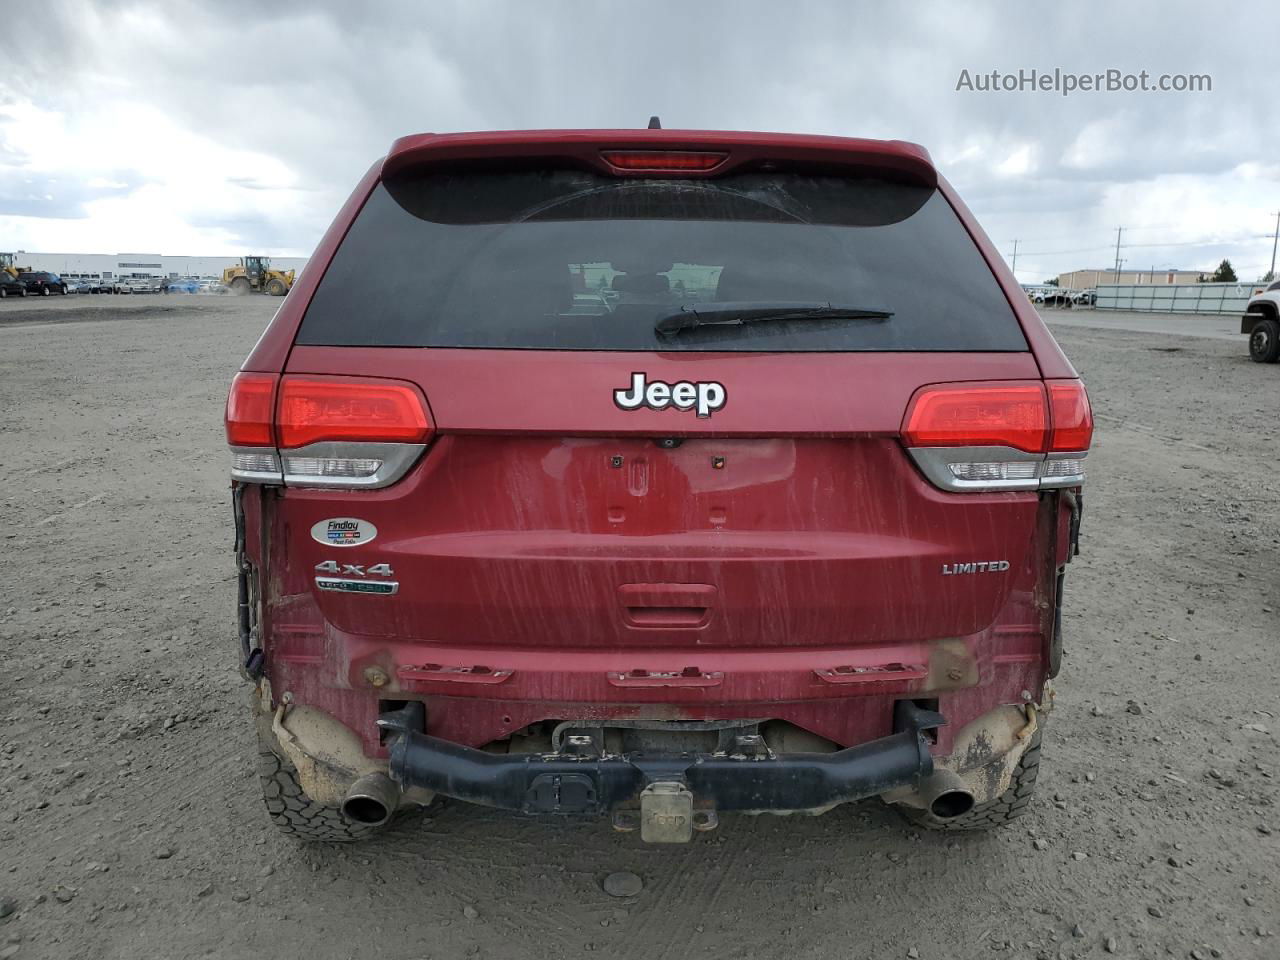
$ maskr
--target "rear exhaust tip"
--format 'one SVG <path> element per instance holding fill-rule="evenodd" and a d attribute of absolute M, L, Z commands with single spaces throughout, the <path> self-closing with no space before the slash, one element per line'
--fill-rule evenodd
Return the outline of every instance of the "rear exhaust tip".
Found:
<path fill-rule="evenodd" d="M 939 768 L 921 785 L 920 794 L 926 808 L 933 816 L 943 820 L 954 819 L 971 811 L 975 804 L 975 797 L 961 777 L 949 770 Z"/>
<path fill-rule="evenodd" d="M 358 778 L 348 790 L 341 804 L 341 813 L 351 822 L 366 826 L 381 826 L 390 820 L 400 802 L 400 788 L 384 773 L 372 773 Z"/>
<path fill-rule="evenodd" d="M 932 814 L 940 819 L 951 819 L 968 813 L 975 805 L 974 796 L 966 790 L 950 790 L 938 795 L 930 802 L 929 809 Z"/>

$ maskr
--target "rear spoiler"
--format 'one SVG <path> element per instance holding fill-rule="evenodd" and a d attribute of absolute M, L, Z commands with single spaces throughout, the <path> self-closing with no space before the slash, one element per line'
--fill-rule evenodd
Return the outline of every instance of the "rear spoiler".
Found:
<path fill-rule="evenodd" d="M 790 134 L 714 131 L 621 129 L 617 130 L 534 130 L 412 135 L 396 139 L 382 165 L 382 177 L 413 167 L 448 167 L 465 163 L 472 168 L 489 160 L 495 167 L 531 163 L 587 169 L 613 176 L 651 176 L 654 170 L 623 170 L 607 161 L 604 154 L 616 151 L 710 151 L 724 156 L 709 169 L 683 169 L 678 172 L 681 177 L 715 177 L 734 172 L 779 168 L 836 173 L 856 171 L 935 188 L 939 178 L 926 148 L 910 142 Z"/>

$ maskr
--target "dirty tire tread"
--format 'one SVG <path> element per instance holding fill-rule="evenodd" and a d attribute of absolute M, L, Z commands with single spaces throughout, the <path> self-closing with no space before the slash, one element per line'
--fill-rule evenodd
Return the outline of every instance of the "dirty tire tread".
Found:
<path fill-rule="evenodd" d="M 1041 756 L 1041 729 L 1036 729 L 1031 742 L 1014 771 L 1009 788 L 994 800 L 976 806 L 966 814 L 949 820 L 942 820 L 925 811 L 904 807 L 899 809 L 915 824 L 934 830 L 957 831 L 989 830 L 1008 824 L 1028 811 L 1034 796 Z"/>
<path fill-rule="evenodd" d="M 283 833 L 301 840 L 313 842 L 354 842 L 368 838 L 379 832 L 380 828 L 357 825 L 347 821 L 337 808 L 317 804 L 302 791 L 294 767 L 267 748 L 259 748 L 258 764 L 265 805 L 270 818 Z"/>
<path fill-rule="evenodd" d="M 1275 363 L 1280 361 L 1280 319 L 1272 317 L 1264 317 L 1256 322 L 1250 335 L 1250 356 L 1255 362 L 1264 363 Z M 1260 350 L 1255 341 L 1260 330 L 1266 333 L 1266 347 Z"/>

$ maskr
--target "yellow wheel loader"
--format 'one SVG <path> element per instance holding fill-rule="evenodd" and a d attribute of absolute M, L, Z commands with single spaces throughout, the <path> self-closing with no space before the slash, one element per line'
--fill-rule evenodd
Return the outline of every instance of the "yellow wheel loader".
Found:
<path fill-rule="evenodd" d="M 260 292 L 275 296 L 283 296 L 290 290 L 295 278 L 295 271 L 272 270 L 269 258 L 258 256 L 244 256 L 238 264 L 224 269 L 222 282 L 233 294 L 246 294 L 252 292 Z"/>
<path fill-rule="evenodd" d="M 0 252 L 0 271 L 9 274 L 12 278 L 16 279 L 21 272 L 27 272 L 31 271 L 31 266 L 22 267 L 16 266 L 16 259 L 15 254 L 7 252 Z"/>

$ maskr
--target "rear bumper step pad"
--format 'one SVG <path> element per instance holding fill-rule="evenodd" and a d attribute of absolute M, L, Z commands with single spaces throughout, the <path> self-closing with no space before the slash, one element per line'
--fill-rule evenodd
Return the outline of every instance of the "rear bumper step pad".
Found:
<path fill-rule="evenodd" d="M 493 754 L 426 735 L 422 705 L 416 702 L 380 718 L 379 725 L 389 737 L 390 776 L 405 789 L 416 787 L 475 804 L 527 813 L 597 814 L 636 802 L 644 789 L 655 782 L 684 784 L 698 805 L 722 811 L 801 811 L 869 798 L 903 786 L 914 786 L 934 771 L 925 731 L 946 724 L 942 715 L 900 700 L 895 707 L 894 734 L 831 753 L 786 754 L 757 758 L 719 754 L 619 755 L 588 757 L 565 754 Z"/>

